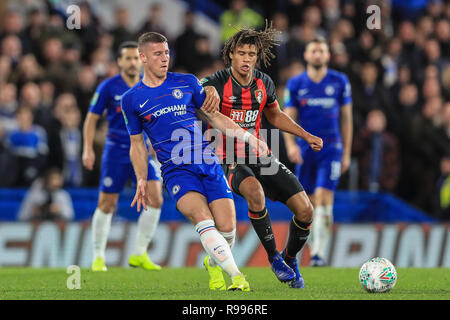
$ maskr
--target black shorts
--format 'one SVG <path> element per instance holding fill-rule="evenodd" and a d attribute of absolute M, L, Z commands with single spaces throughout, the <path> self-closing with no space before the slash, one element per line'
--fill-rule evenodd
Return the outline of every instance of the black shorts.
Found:
<path fill-rule="evenodd" d="M 268 165 L 256 164 L 234 164 L 232 165 L 222 164 L 222 168 L 232 190 L 237 194 L 242 196 L 239 191 L 239 186 L 243 180 L 250 176 L 255 177 L 260 182 L 267 197 L 273 201 L 279 201 L 285 204 L 290 197 L 299 192 L 305 191 L 303 187 L 296 176 L 283 164 L 276 158 L 273 157 L 271 159 L 271 165 L 273 166 L 271 174 L 265 174 L 264 168 L 268 168 Z"/>

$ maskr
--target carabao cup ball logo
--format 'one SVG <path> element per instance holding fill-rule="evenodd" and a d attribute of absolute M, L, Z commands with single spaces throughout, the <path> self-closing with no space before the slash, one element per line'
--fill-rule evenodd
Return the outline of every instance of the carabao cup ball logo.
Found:
<path fill-rule="evenodd" d="M 177 99 L 181 99 L 183 96 L 183 92 L 179 89 L 174 89 L 172 92 L 173 97 Z"/>

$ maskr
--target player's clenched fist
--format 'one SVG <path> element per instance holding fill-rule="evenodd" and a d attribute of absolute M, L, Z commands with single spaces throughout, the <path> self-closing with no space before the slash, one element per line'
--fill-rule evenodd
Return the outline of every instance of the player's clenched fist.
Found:
<path fill-rule="evenodd" d="M 309 135 L 306 139 L 306 140 L 310 146 L 314 151 L 319 151 L 322 149 L 323 145 L 323 140 L 319 137 L 313 135 Z"/>

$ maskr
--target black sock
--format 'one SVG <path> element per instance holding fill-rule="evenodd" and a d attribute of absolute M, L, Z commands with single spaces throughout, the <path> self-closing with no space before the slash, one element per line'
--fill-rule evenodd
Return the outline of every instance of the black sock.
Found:
<path fill-rule="evenodd" d="M 301 222 L 294 217 L 293 218 L 290 223 L 288 240 L 285 252 L 284 253 L 287 258 L 295 258 L 297 254 L 303 247 L 307 240 L 310 233 L 309 229 L 311 225 L 311 221 L 310 223 Z"/>
<path fill-rule="evenodd" d="M 265 207 L 262 211 L 258 212 L 253 211 L 249 209 L 249 217 L 254 229 L 258 236 L 268 255 L 269 262 L 272 262 L 274 256 L 277 254 L 275 238 L 273 233 L 272 228 L 270 217 L 266 208 Z"/>

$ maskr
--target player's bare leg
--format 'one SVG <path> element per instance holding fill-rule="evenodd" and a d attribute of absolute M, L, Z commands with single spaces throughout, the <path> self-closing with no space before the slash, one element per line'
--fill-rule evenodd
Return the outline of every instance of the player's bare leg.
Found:
<path fill-rule="evenodd" d="M 228 289 L 237 290 L 249 291 L 248 283 L 245 279 L 243 275 L 239 270 L 232 255 L 230 247 L 224 237 L 220 234 L 216 228 L 214 218 L 210 208 L 207 203 L 206 198 L 200 193 L 191 191 L 182 196 L 177 202 L 177 209 L 188 219 L 194 224 L 196 230 L 199 234 L 201 242 L 205 250 L 222 269 L 233 279 L 233 284 Z M 235 216 L 235 211 L 231 213 Z"/>
<path fill-rule="evenodd" d="M 273 232 L 270 217 L 265 205 L 265 196 L 263 188 L 260 182 L 254 176 L 250 176 L 241 181 L 239 188 L 239 192 L 247 201 L 249 208 L 249 212 L 248 214 L 253 227 L 266 251 L 272 270 L 280 281 L 284 282 L 293 280 L 295 277 L 295 273 L 285 262 L 276 248 L 276 241 Z"/>
<path fill-rule="evenodd" d="M 146 270 L 161 270 L 160 266 L 152 262 L 147 253 L 147 248 L 153 237 L 158 224 L 163 203 L 162 190 L 161 182 L 158 180 L 149 180 L 147 183 L 147 189 L 149 193 L 150 202 L 147 207 L 148 208 L 142 210 L 138 220 L 136 238 L 133 253 L 129 258 L 129 265 L 133 267 L 140 267 Z"/>
<path fill-rule="evenodd" d="M 99 194 L 98 204 L 92 219 L 92 228 L 93 250 L 94 256 L 93 258 L 92 271 L 106 271 L 107 269 L 105 263 L 105 251 L 113 213 L 115 212 L 119 195 L 118 193 L 106 193 L 101 191 Z"/>
<path fill-rule="evenodd" d="M 334 192 L 326 188 L 318 187 L 311 198 L 314 204 L 314 222 L 311 228 L 311 254 L 312 258 L 311 263 L 312 266 L 322 266 L 326 263 L 324 259 L 325 255 L 325 250 L 328 243 L 331 232 L 331 228 L 333 224 L 333 215 L 332 211 L 334 199 Z"/>

